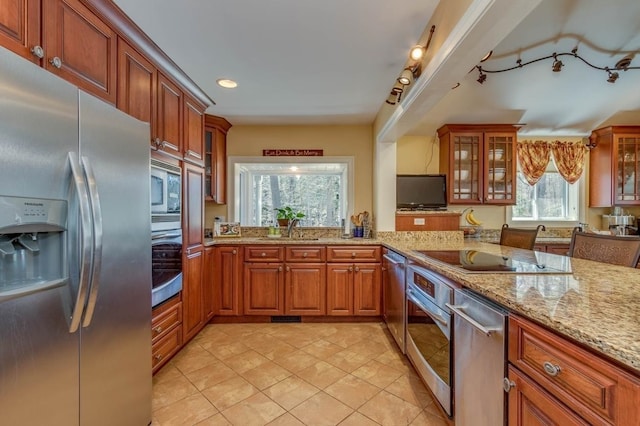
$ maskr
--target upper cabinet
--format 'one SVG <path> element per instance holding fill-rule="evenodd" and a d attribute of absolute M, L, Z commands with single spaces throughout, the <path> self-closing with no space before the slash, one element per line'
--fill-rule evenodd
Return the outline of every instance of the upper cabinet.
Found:
<path fill-rule="evenodd" d="M 593 131 L 590 137 L 591 146 L 589 172 L 589 207 L 609 207 L 615 205 L 640 205 L 640 126 L 610 126 Z"/>
<path fill-rule="evenodd" d="M 210 115 L 205 115 L 204 147 L 205 167 L 205 183 L 204 188 L 205 200 L 220 204 L 226 204 L 226 142 L 227 132 L 231 128 L 231 124 L 224 118 Z"/>
<path fill-rule="evenodd" d="M 157 100 L 158 104 L 157 109 L 157 136 L 154 142 L 156 149 L 182 159 L 183 119 L 183 94 L 177 85 L 160 73 L 159 72 L 157 89 L 158 93 Z"/>
<path fill-rule="evenodd" d="M 205 107 L 190 97 L 185 94 L 183 105 L 184 133 L 184 160 L 202 166 L 204 165 L 203 143 L 204 121 L 204 113 Z"/>
<path fill-rule="evenodd" d="M 498 204 L 502 205 L 515 204 L 516 200 L 516 154 L 517 128 L 512 125 L 479 125 L 449 124 L 437 129 L 440 142 L 440 171 L 447 174 L 447 191 L 449 204 Z"/>
<path fill-rule="evenodd" d="M 112 104 L 116 104 L 116 33 L 102 20 L 78 0 L 11 0 L 0 3 L 0 44 L 47 69 L 86 91 L 95 95 Z"/>
<path fill-rule="evenodd" d="M 132 116 L 142 121 L 149 122 L 153 133 L 155 129 L 157 104 L 156 100 L 157 92 L 157 69 L 150 61 L 122 39 L 118 40 L 118 80 L 117 107 Z"/>

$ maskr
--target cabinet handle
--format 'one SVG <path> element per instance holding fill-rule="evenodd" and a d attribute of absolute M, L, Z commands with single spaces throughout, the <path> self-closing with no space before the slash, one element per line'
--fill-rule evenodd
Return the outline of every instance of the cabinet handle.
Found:
<path fill-rule="evenodd" d="M 307 258 L 308 257 L 308 253 L 306 252 L 303 253 L 303 258 Z"/>
<path fill-rule="evenodd" d="M 153 330 L 156 334 L 160 334 L 163 330 L 164 329 L 160 326 L 156 326 L 158 327 L 154 327 Z"/>
<path fill-rule="evenodd" d="M 194 158 L 202 159 L 202 157 L 199 153 L 192 150 L 187 150 L 186 154 L 188 155 L 186 156 L 196 157 Z"/>
<path fill-rule="evenodd" d="M 42 59 L 44 56 L 44 51 L 42 47 L 38 45 L 34 46 L 30 49 L 30 50 L 33 55 L 38 58 Z"/>
<path fill-rule="evenodd" d="M 261 254 L 262 257 L 265 257 L 266 255 L 265 251 L 264 253 L 263 251 Z"/>
<path fill-rule="evenodd" d="M 356 266 L 355 268 L 355 272 L 359 272 L 360 271 L 359 267 Z"/>
<path fill-rule="evenodd" d="M 232 252 L 233 255 L 236 255 L 237 254 L 237 250 L 235 249 L 233 249 Z"/>
<path fill-rule="evenodd" d="M 351 255 L 352 258 L 355 258 L 356 257 L 356 253 L 354 252 L 352 252 Z"/>
<path fill-rule="evenodd" d="M 348 269 L 349 272 L 353 272 L 353 268 L 351 265 Z"/>
<path fill-rule="evenodd" d="M 516 383 L 510 380 L 506 377 L 504 378 L 503 379 L 503 389 L 506 393 L 510 392 L 511 388 L 512 388 L 516 387 Z"/>
<path fill-rule="evenodd" d="M 282 266 L 279 266 L 278 268 L 278 272 L 282 272 L 283 270 Z"/>
<path fill-rule="evenodd" d="M 288 265 L 286 268 L 287 273 L 288 272 L 290 272 L 290 268 Z"/>
<path fill-rule="evenodd" d="M 387 269 L 387 268 L 383 266 L 382 268 L 381 266 L 381 270 L 383 271 L 386 271 Z"/>
<path fill-rule="evenodd" d="M 561 371 L 561 367 L 559 365 L 555 365 L 550 362 L 546 361 L 542 364 L 544 369 L 547 374 L 554 377 L 558 375 Z"/>
<path fill-rule="evenodd" d="M 154 357 L 155 360 L 159 361 L 163 359 L 163 355 L 161 354 L 156 354 Z"/>
<path fill-rule="evenodd" d="M 50 64 L 54 66 L 56 68 L 60 69 L 62 65 L 62 61 L 58 56 L 54 57 L 49 60 Z"/>

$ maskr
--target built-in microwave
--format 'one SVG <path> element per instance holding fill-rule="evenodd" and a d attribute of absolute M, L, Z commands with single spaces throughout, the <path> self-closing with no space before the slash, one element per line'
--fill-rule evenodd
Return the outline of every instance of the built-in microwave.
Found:
<path fill-rule="evenodd" d="M 152 225 L 152 231 L 158 231 L 176 229 L 181 229 L 181 168 L 173 165 L 164 163 L 152 158 L 150 170 L 150 190 Z"/>

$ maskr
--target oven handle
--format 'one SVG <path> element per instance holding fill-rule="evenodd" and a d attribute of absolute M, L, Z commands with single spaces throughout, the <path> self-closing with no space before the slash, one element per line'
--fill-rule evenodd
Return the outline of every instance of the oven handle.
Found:
<path fill-rule="evenodd" d="M 463 312 L 462 308 L 463 309 L 467 308 L 467 305 L 453 305 L 446 303 L 445 305 L 455 314 L 456 314 L 461 318 L 483 333 L 487 336 L 491 336 L 493 332 L 501 331 L 501 327 L 487 327 L 481 324 Z"/>
<path fill-rule="evenodd" d="M 426 313 L 432 318 L 436 321 L 444 325 L 444 326 L 448 326 L 448 320 L 441 315 L 435 312 L 427 307 L 415 296 L 414 292 L 411 288 L 407 288 L 407 297 L 422 310 Z"/>
<path fill-rule="evenodd" d="M 171 233 L 173 232 L 166 232 L 168 233 L 156 234 L 152 234 L 152 240 L 155 240 L 165 238 L 172 238 L 179 237 L 181 236 L 181 232 L 177 232 Z"/>

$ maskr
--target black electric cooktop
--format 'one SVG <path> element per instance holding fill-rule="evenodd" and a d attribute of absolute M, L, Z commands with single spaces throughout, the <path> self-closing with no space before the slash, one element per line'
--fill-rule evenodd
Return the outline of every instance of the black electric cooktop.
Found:
<path fill-rule="evenodd" d="M 489 272 L 494 273 L 531 274 L 563 274 L 572 273 L 569 258 L 562 256 L 552 256 L 533 251 L 508 257 L 474 250 L 435 250 L 431 251 L 415 251 L 428 259 L 444 263 L 459 268 L 464 272 L 473 273 Z"/>

